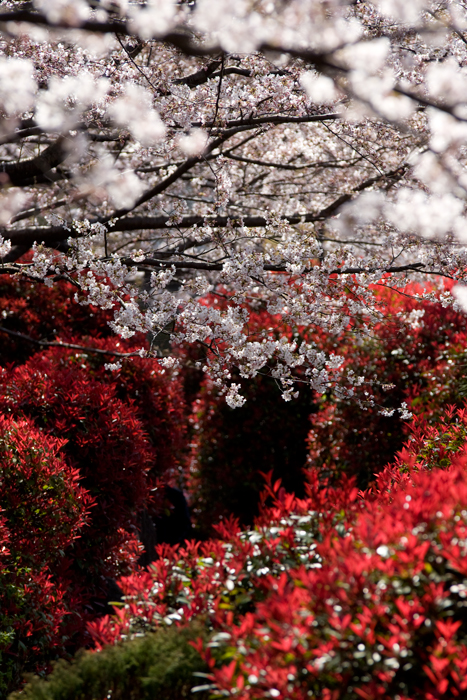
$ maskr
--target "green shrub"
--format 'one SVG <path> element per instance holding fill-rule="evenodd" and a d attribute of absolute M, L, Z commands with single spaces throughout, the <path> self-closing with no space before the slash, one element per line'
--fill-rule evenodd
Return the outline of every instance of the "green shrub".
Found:
<path fill-rule="evenodd" d="M 44 680 L 34 676 L 22 691 L 11 694 L 8 700 L 107 700 L 180 700 L 191 697 L 191 687 L 204 684 L 205 680 L 192 674 L 206 672 L 206 666 L 197 652 L 189 643 L 204 635 L 200 626 L 193 626 L 185 628 L 166 628 L 140 638 L 129 640 L 114 646 L 107 646 L 101 652 L 79 651 L 72 663 L 61 660 L 56 663 L 53 672 Z M 195 700 L 205 700 L 207 693 L 196 693 Z"/>

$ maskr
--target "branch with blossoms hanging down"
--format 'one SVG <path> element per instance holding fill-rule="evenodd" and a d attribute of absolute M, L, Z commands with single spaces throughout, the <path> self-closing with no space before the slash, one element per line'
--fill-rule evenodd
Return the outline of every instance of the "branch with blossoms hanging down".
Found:
<path fill-rule="evenodd" d="M 420 294 L 467 310 L 466 252 L 467 10 L 457 2 L 378 0 L 367 2 L 293 0 L 285 4 L 277 0 L 146 0 L 35 0 L 30 4 L 1 0 L 0 5 L 0 253 L 3 273 L 28 276 L 50 283 L 64 278 L 74 283 L 77 301 L 113 310 L 112 330 L 126 338 L 143 331 L 150 340 L 143 353 L 161 357 L 160 340 L 169 334 L 171 343 L 198 343 L 205 351 L 203 366 L 223 390 L 231 407 L 242 405 L 240 382 L 261 373 L 273 376 L 289 401 L 304 384 L 323 394 L 331 388 L 343 396 L 353 396 L 355 379 L 337 355 L 324 355 L 314 337 L 318 335 L 367 334 L 382 317 L 374 291 L 379 284 L 401 290 L 409 280 L 431 280 L 430 290 Z M 250 332 L 250 316 L 259 307 L 280 320 L 275 327 Z M 442 286 L 445 278 L 456 281 L 452 293 Z M 176 364 L 175 357 L 166 356 L 163 363 Z"/>

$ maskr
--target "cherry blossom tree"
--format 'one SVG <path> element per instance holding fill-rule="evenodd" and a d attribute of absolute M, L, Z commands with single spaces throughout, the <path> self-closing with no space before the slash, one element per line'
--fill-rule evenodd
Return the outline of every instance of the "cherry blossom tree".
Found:
<path fill-rule="evenodd" d="M 408 280 L 437 282 L 440 302 L 467 309 L 466 265 L 467 4 L 460 0 L 353 0 L 39 0 L 25 2 L 0 1 L 0 154 L 1 164 L 0 251 L 3 273 L 33 277 L 51 286 L 58 278 L 73 281 L 78 302 L 113 310 L 112 328 L 125 338 L 144 331 L 151 342 L 140 350 L 170 367 L 178 361 L 160 340 L 169 336 L 172 344 L 190 342 L 202 347 L 201 364 L 223 391 L 230 406 L 242 406 L 239 378 L 251 378 L 259 372 L 275 377 L 287 401 L 305 384 L 322 393 L 330 387 L 345 397 L 366 380 L 347 368 L 338 354 L 326 353 L 313 341 L 313 331 L 332 337 L 344 332 L 368 334 L 382 315 L 374 291 L 380 284 L 401 290 Z M 263 329 L 249 329 L 250 313 L 264 309 L 278 323 Z M 445 278 L 457 280 L 452 293 L 442 286 Z"/>

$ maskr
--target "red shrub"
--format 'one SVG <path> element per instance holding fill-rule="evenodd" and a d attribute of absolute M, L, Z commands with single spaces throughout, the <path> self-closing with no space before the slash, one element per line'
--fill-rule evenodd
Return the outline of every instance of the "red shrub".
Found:
<path fill-rule="evenodd" d="M 107 324 L 111 317 L 109 313 L 93 307 L 81 306 L 74 300 L 74 287 L 66 281 L 58 281 L 50 288 L 42 284 L 22 278 L 17 278 L 6 275 L 0 275 L 0 310 L 1 326 L 13 331 L 18 332 L 38 340 L 53 341 L 59 338 L 63 341 L 72 342 L 78 338 L 82 341 L 88 338 L 109 337 L 114 335 Z M 38 347 L 31 343 L 0 332 L 0 354 L 3 364 L 10 362 L 20 364 L 37 351 Z M 86 345 L 86 341 L 80 343 Z"/>
<path fill-rule="evenodd" d="M 185 548 L 162 546 L 160 550 L 161 558 L 154 562 L 149 572 L 140 572 L 119 580 L 128 604 L 117 612 L 116 617 L 107 617 L 90 624 L 89 628 L 98 646 L 115 641 L 126 635 L 172 622 L 183 624 L 195 616 L 205 616 L 217 603 L 241 616 L 264 597 L 263 581 L 268 572 L 278 576 L 283 570 L 298 566 L 305 560 L 311 568 L 316 565 L 315 543 L 324 524 L 335 522 L 342 526 L 362 506 L 357 500 L 357 491 L 344 477 L 342 489 L 326 488 L 318 481 L 316 473 L 310 473 L 307 487 L 308 497 L 303 500 L 285 492 L 278 480 L 263 492 L 263 499 L 272 498 L 275 504 L 262 510 L 252 531 L 242 531 L 236 520 L 230 520 L 216 527 L 220 539 L 191 543 Z M 300 536 L 296 535 L 300 526 Z M 345 504 L 348 512 L 344 513 Z"/>
<path fill-rule="evenodd" d="M 136 357 L 129 361 L 124 361 L 121 370 L 112 377 L 102 366 L 98 376 L 101 381 L 111 384 L 120 400 L 130 405 L 134 415 L 138 419 L 149 439 L 153 450 L 149 475 L 151 487 L 155 487 L 159 480 L 180 482 L 181 466 L 186 448 L 187 426 L 187 408 L 184 400 L 182 380 L 176 372 L 163 370 L 156 361 Z"/>
<path fill-rule="evenodd" d="M 369 497 L 345 537 L 332 527 L 315 547 L 322 564 L 316 570 L 303 567 L 283 573 L 279 578 L 269 576 L 264 583 L 265 599 L 237 625 L 232 628 L 230 615 L 219 609 L 214 622 L 224 634 L 228 644 L 231 663 L 223 667 L 213 667 L 213 679 L 218 690 L 236 690 L 241 699 L 272 697 L 304 699 L 311 695 L 332 698 L 391 698 L 404 697 L 429 699 L 462 696 L 467 688 L 465 673 L 467 661 L 467 621 L 465 617 L 465 599 L 467 595 L 466 539 L 467 531 L 467 464 L 465 459 L 446 470 L 411 472 L 410 477 L 393 486 L 390 500 Z"/>
<path fill-rule="evenodd" d="M 29 420 L 14 420 L 0 415 L 0 506 L 1 510 L 0 539 L 0 689 L 1 695 L 16 687 L 25 671 L 44 671 L 51 660 L 64 653 L 66 645 L 64 624 L 74 602 L 69 598 L 65 602 L 65 580 L 62 575 L 66 567 L 65 550 L 71 546 L 85 526 L 92 501 L 87 493 L 78 483 L 78 472 L 67 464 L 60 451 L 64 442 L 47 436 Z"/>
<path fill-rule="evenodd" d="M 20 552 L 23 561 L 40 562 L 47 558 L 49 565 L 63 556 L 63 550 L 75 537 L 89 517 L 84 518 L 84 514 L 92 504 L 92 499 L 79 483 L 79 472 L 67 465 L 62 456 L 65 441 L 52 438 L 39 431 L 30 420 L 15 421 L 0 415 L 0 496 L 2 512 L 10 531 L 14 531 L 14 552 Z"/>
<path fill-rule="evenodd" d="M 92 348 L 109 351 L 132 352 L 134 342 L 110 336 L 105 312 L 76 304 L 58 290 L 29 282 L 0 278 L 0 302 L 6 327 L 41 340 L 71 342 L 89 349 L 81 350 L 53 347 L 44 349 L 24 340 L 13 338 L 0 331 L 0 350 L 3 361 L 0 368 L 0 413 L 28 424 L 31 430 L 53 445 L 61 445 L 61 469 L 74 474 L 77 488 L 86 489 L 92 500 L 85 527 L 81 522 L 78 539 L 59 537 L 68 519 L 67 501 L 53 508 L 44 530 L 35 535 L 32 524 L 39 511 L 29 503 L 36 497 L 35 484 L 23 479 L 24 492 L 18 492 L 13 482 L 5 481 L 5 498 L 16 498 L 17 519 L 7 524 L 10 550 L 12 541 L 31 540 L 40 556 L 31 579 L 50 580 L 53 592 L 47 600 L 48 609 L 57 608 L 50 617 L 58 620 L 62 639 L 58 654 L 74 651 L 83 641 L 87 621 L 96 615 L 107 595 L 108 577 L 116 577 L 134 570 L 142 549 L 139 539 L 138 528 L 141 511 L 146 510 L 156 514 L 164 507 L 163 490 L 156 487 L 178 477 L 186 425 L 186 413 L 180 380 L 172 373 L 164 371 L 155 360 L 144 360 L 138 357 L 122 361 L 122 368 L 115 373 L 105 369 L 104 364 L 113 360 L 113 356 L 93 353 Z M 19 668 L 41 668 L 36 652 L 25 652 Z M 9 576 L 16 576 L 15 566 L 9 558 Z M 30 520 L 24 520 L 24 534 L 21 517 L 30 509 Z M 53 529 L 53 518 L 60 522 L 62 530 Z M 50 642 L 50 654 L 55 655 L 54 642 Z M 49 487 L 41 493 L 45 500 Z M 49 547 L 49 536 L 55 543 Z M 0 508 L 7 508 L 0 499 Z M 38 602 L 38 616 L 42 609 Z"/>
<path fill-rule="evenodd" d="M 92 632 L 98 646 L 161 624 L 182 624 L 197 615 L 213 630 L 210 645 L 199 648 L 210 665 L 213 691 L 247 700 L 267 697 L 300 700 L 313 696 L 334 700 L 407 698 L 429 700 L 464 696 L 467 688 L 467 621 L 465 613 L 467 594 L 467 413 L 450 411 L 438 433 L 422 423 L 395 465 L 384 470 L 371 490 L 358 499 L 348 482 L 324 489 L 317 472 L 311 472 L 308 498 L 300 500 L 274 485 L 264 496 L 276 495 L 273 505 L 264 508 L 254 530 L 242 532 L 233 524 L 219 530 L 224 539 L 191 546 L 187 551 L 166 549 L 152 572 L 122 580 L 128 603 L 114 616 L 93 625 Z"/>
<path fill-rule="evenodd" d="M 118 562 L 113 560 L 112 549 L 121 543 L 120 527 L 130 533 L 134 527 L 136 514 L 144 505 L 147 498 L 146 474 L 152 465 L 153 449 L 131 405 L 116 398 L 116 387 L 90 377 L 83 360 L 68 351 L 54 348 L 34 356 L 25 364 L 13 369 L 4 369 L 0 374 L 0 407 L 3 411 L 33 419 L 35 424 L 50 435 L 60 436 L 67 441 L 63 449 L 72 464 L 77 468 L 80 479 L 95 501 L 87 531 L 76 546 L 75 558 L 85 557 L 87 574 L 92 576 L 98 572 L 108 575 L 115 575 Z"/>

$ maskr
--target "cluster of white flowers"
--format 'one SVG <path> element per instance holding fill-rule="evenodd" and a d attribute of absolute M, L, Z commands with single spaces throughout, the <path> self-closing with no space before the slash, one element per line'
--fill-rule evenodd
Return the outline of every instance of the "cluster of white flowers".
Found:
<path fill-rule="evenodd" d="M 62 271 L 78 282 L 78 300 L 114 310 L 113 329 L 127 339 L 139 331 L 155 337 L 151 351 L 157 354 L 157 339 L 170 328 L 176 341 L 196 343 L 207 352 L 202 365 L 224 392 L 229 406 L 241 406 L 244 401 L 234 377 L 253 378 L 260 372 L 273 377 L 288 401 L 304 383 L 322 394 L 332 389 L 340 396 L 356 396 L 367 380 L 354 374 L 337 354 L 326 355 L 312 338 L 352 333 L 364 337 L 381 318 L 373 290 L 379 285 L 403 286 L 410 278 L 422 282 L 437 272 L 458 281 L 451 295 L 437 278 L 442 303 L 467 311 L 466 195 L 467 191 L 467 51 L 464 40 L 467 10 L 452 0 L 440 5 L 432 0 L 375 0 L 370 3 L 310 0 L 247 0 L 147 1 L 34 0 L 35 12 L 44 15 L 43 28 L 26 21 L 5 23 L 0 30 L 0 106 L 4 118 L 0 125 L 0 184 L 3 188 L 0 217 L 0 257 L 13 253 L 23 230 L 37 232 L 28 274 L 51 282 Z M 424 323 L 423 315 L 416 309 L 404 320 L 410 330 Z M 102 32 L 83 31 L 85 21 L 101 26 Z M 55 251 L 58 230 L 63 229 L 62 254 Z M 165 368 L 177 365 L 173 357 L 162 358 Z M 395 410 L 407 418 L 406 406 Z M 15 5 L 4 1 L 5 12 Z"/>
<path fill-rule="evenodd" d="M 228 405 L 232 408 L 236 408 L 240 407 L 244 404 L 246 399 L 240 395 L 239 391 L 241 387 L 240 384 L 232 383 L 229 388 L 226 395 L 226 401 Z"/>
<path fill-rule="evenodd" d="M 73 129 L 84 111 L 92 105 L 96 105 L 104 100 L 110 87 L 109 81 L 104 78 L 97 78 L 89 72 L 84 71 L 78 76 L 52 76 L 48 82 L 47 90 L 40 92 L 38 96 L 35 111 L 35 118 L 38 124 L 45 130 L 58 131 L 62 129 Z"/>
<path fill-rule="evenodd" d="M 124 94 L 111 103 L 108 109 L 108 114 L 116 124 L 129 129 L 136 140 L 145 146 L 154 145 L 164 137 L 166 129 L 158 114 L 152 107 L 152 97 L 150 92 L 141 86 L 128 82 L 124 87 Z"/>
<path fill-rule="evenodd" d="M 15 188 L 11 188 L 0 195 L 0 225 L 5 226 L 10 223 L 11 218 L 23 208 L 27 202 L 27 197 L 24 192 Z"/>
<path fill-rule="evenodd" d="M 313 104 L 320 105 L 331 104 L 336 101 L 337 94 L 334 82 L 331 78 L 309 71 L 301 75 L 300 80 L 301 84 L 305 89 Z"/>
<path fill-rule="evenodd" d="M 7 255 L 11 248 L 11 241 L 7 239 L 6 241 L 1 235 L 0 237 L 0 258 L 2 258 Z"/>
<path fill-rule="evenodd" d="M 34 98 L 37 91 L 37 86 L 34 76 L 35 71 L 33 62 L 29 59 L 0 57 L 0 104 L 3 111 L 9 115 L 20 114 L 29 110 L 34 104 Z"/>
<path fill-rule="evenodd" d="M 104 364 L 104 368 L 111 371 L 117 371 L 121 369 L 122 365 L 121 361 L 117 361 L 117 362 L 110 363 L 106 363 Z"/>
<path fill-rule="evenodd" d="M 130 26 L 142 39 L 148 39 L 152 37 L 162 36 L 174 26 L 177 15 L 177 7 L 173 0 L 149 0 L 140 7 L 136 3 L 129 8 Z"/>
<path fill-rule="evenodd" d="M 195 128 L 185 135 L 180 137 L 177 142 L 180 149 L 188 156 L 197 156 L 202 154 L 206 147 L 208 140 L 207 134 L 203 129 Z"/>
<path fill-rule="evenodd" d="M 55 271 L 54 256 L 50 250 L 41 245 L 33 244 L 33 263 L 28 269 L 28 274 L 33 277 L 40 279 L 45 279 L 45 281 L 50 283 L 48 276 L 52 271 Z"/>
<path fill-rule="evenodd" d="M 90 6 L 83 0 L 34 0 L 34 6 L 39 10 L 43 12 L 50 22 L 57 24 L 63 22 L 71 26 L 79 26 L 81 22 L 89 18 L 90 12 Z"/>
<path fill-rule="evenodd" d="M 77 179 L 80 189 L 81 196 L 92 195 L 103 201 L 107 200 L 116 208 L 131 208 L 144 191 L 144 184 L 133 170 L 121 170 L 117 167 L 115 167 L 113 159 L 109 156 L 104 156 L 96 162 L 93 166 L 84 176 L 80 174 Z"/>
<path fill-rule="evenodd" d="M 408 409 L 406 402 L 402 402 L 400 407 L 396 409 L 384 409 L 380 410 L 380 414 L 387 417 L 392 417 L 397 411 L 400 415 L 401 420 L 409 420 L 413 415 Z"/>

